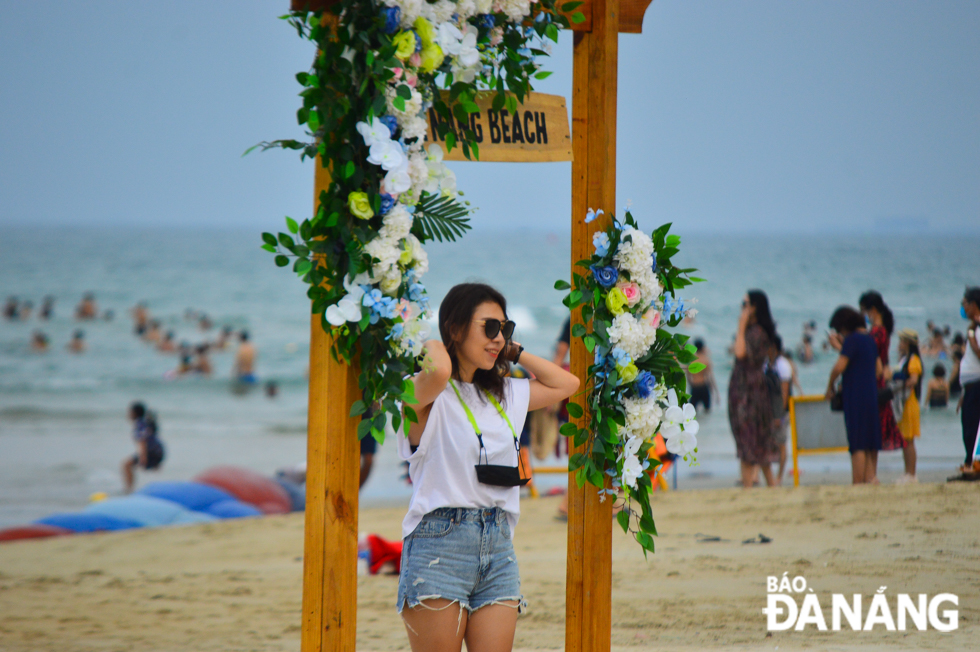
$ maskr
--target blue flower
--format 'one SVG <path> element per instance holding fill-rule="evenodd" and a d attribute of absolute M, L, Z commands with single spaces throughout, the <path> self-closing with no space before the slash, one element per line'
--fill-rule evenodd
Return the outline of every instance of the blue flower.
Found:
<path fill-rule="evenodd" d="M 477 27 L 481 30 L 488 31 L 495 26 L 495 19 L 494 15 L 490 14 L 481 14 L 476 17 L 476 23 Z"/>
<path fill-rule="evenodd" d="M 614 268 L 609 266 L 601 267 L 591 266 L 591 270 L 597 283 L 604 288 L 610 288 L 615 284 L 618 278 L 618 271 Z"/>
<path fill-rule="evenodd" d="M 602 352 L 600 347 L 596 346 L 594 350 L 594 365 L 599 366 L 604 366 L 606 362 L 606 356 Z"/>
<path fill-rule="evenodd" d="M 425 289 L 423 285 L 419 283 L 415 282 L 410 284 L 408 288 L 408 297 L 410 301 L 418 301 L 422 300 L 425 295 Z"/>
<path fill-rule="evenodd" d="M 595 220 L 598 216 L 603 214 L 605 212 L 601 209 L 595 211 L 591 208 L 589 208 L 586 217 L 584 221 L 588 224 Z"/>
<path fill-rule="evenodd" d="M 602 257 L 606 256 L 608 253 L 610 242 L 608 235 L 604 232 L 597 232 L 593 238 L 593 243 L 595 247 L 595 255 Z"/>
<path fill-rule="evenodd" d="M 398 304 L 397 300 L 391 297 L 383 297 L 381 300 L 374 304 L 373 309 L 377 309 L 381 317 L 387 319 L 394 319 L 398 314 Z"/>
<path fill-rule="evenodd" d="M 390 115 L 381 116 L 378 120 L 388 128 L 393 138 L 396 133 L 398 129 L 398 123 L 395 117 Z"/>
<path fill-rule="evenodd" d="M 648 398 L 655 388 L 656 384 L 656 379 L 654 375 L 648 371 L 643 370 L 639 373 L 634 383 L 634 388 L 638 396 L 643 399 Z"/>
<path fill-rule="evenodd" d="M 656 256 L 653 257 L 652 270 L 655 274 L 656 273 L 658 269 L 657 263 Z"/>
<path fill-rule="evenodd" d="M 395 199 L 391 195 L 387 193 L 381 193 L 380 215 L 383 215 L 389 212 L 395 203 Z"/>
<path fill-rule="evenodd" d="M 422 51 L 422 40 L 420 36 L 416 30 L 411 30 L 415 36 L 416 40 L 416 46 L 415 50 L 417 53 Z"/>
<path fill-rule="evenodd" d="M 618 347 L 617 347 L 612 350 L 610 355 L 615 361 L 617 365 L 621 366 L 625 366 L 631 363 L 632 359 L 626 351 Z"/>
<path fill-rule="evenodd" d="M 392 7 L 383 7 L 380 12 L 381 16 L 384 21 L 384 27 L 383 29 L 386 34 L 393 34 L 398 30 L 401 17 L 401 9 L 397 6 Z"/>
<path fill-rule="evenodd" d="M 389 340 L 393 337 L 397 338 L 401 336 L 404 328 L 402 323 L 396 323 L 392 328 L 390 334 L 384 339 Z"/>

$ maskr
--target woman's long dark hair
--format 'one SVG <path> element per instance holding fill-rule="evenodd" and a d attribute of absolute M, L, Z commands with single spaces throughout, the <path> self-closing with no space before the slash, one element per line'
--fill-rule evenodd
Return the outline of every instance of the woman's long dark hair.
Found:
<path fill-rule="evenodd" d="M 467 336 L 476 308 L 486 302 L 496 303 L 500 306 L 506 318 L 506 300 L 497 290 L 488 285 L 480 283 L 465 283 L 454 286 L 447 294 L 440 307 L 439 314 L 439 325 L 440 335 L 452 362 L 452 377 L 460 381 L 457 348 Z M 499 401 L 504 402 L 504 378 L 510 369 L 510 363 L 500 354 L 494 367 L 490 370 L 478 369 L 474 372 L 472 383 L 491 394 Z"/>
<path fill-rule="evenodd" d="M 918 342 L 907 338 L 903 339 L 905 340 L 908 352 L 904 362 L 902 370 L 906 374 L 908 374 L 908 368 L 913 356 L 919 357 L 920 365 L 922 364 L 922 357 L 919 348 Z M 919 378 L 914 389 L 917 400 L 921 398 L 924 370 L 923 373 L 919 375 Z"/>
<path fill-rule="evenodd" d="M 883 325 L 888 335 L 891 336 L 894 328 L 894 317 L 892 312 L 885 303 L 882 296 L 878 291 L 870 290 L 861 295 L 859 302 L 859 307 L 863 310 L 867 310 L 873 308 L 877 310 L 882 318 Z"/>
<path fill-rule="evenodd" d="M 775 343 L 777 338 L 776 327 L 772 317 L 767 296 L 762 290 L 756 289 L 747 291 L 749 302 L 755 309 L 756 322 L 762 327 L 769 339 L 770 343 Z"/>

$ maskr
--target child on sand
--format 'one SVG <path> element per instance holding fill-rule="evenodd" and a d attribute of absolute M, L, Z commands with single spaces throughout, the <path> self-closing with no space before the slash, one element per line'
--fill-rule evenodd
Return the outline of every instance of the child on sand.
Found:
<path fill-rule="evenodd" d="M 122 470 L 125 494 L 131 493 L 133 488 L 135 479 L 134 472 L 137 467 L 147 470 L 158 469 L 164 458 L 164 448 L 158 436 L 158 428 L 154 416 L 148 412 L 144 404 L 140 402 L 134 402 L 129 408 L 129 417 L 134 423 L 133 437 L 137 446 L 137 453 L 125 459 L 122 464 Z"/>

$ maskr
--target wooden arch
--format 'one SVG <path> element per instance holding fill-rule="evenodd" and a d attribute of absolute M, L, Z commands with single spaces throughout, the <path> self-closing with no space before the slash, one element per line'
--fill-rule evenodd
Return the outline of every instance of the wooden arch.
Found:
<path fill-rule="evenodd" d="M 312 315 L 311 326 L 306 499 L 301 643 L 303 652 L 335 652 L 356 650 L 356 620 L 359 448 L 356 432 L 357 420 L 348 417 L 350 406 L 360 398 L 356 369 L 332 360 L 329 337 L 322 329 L 319 315 Z M 601 217 L 588 225 L 582 220 L 588 208 L 603 208 L 608 214 L 615 210 L 618 33 L 641 33 L 644 14 L 652 0 L 586 0 L 579 9 L 586 19 L 570 27 L 574 34 L 572 118 L 572 195 L 570 268 L 575 261 L 590 257 L 592 234 L 610 225 Z M 611 644 L 612 501 L 600 502 L 597 490 L 588 483 L 580 490 L 570 474 L 566 587 L 566 627 L 565 648 L 567 652 L 609 652 Z M 585 383 L 588 361 L 583 342 L 573 337 L 571 348 L 571 370 Z M 331 181 L 326 168 L 315 166 L 314 203 Z M 324 9 L 337 0 L 292 0 L 292 9 Z M 580 426 L 587 422 L 588 415 L 582 416 Z"/>

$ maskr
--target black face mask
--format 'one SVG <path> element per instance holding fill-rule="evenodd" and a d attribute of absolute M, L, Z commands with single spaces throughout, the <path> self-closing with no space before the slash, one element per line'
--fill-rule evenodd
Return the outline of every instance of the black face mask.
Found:
<path fill-rule="evenodd" d="M 524 486 L 529 482 L 531 478 L 522 478 L 520 472 L 523 463 L 520 456 L 519 442 L 515 441 L 515 445 L 518 455 L 519 466 L 512 467 L 501 465 L 491 465 L 486 462 L 487 454 L 482 439 L 482 435 L 477 435 L 480 443 L 480 462 L 475 467 L 478 481 L 486 485 L 507 487 Z"/>

